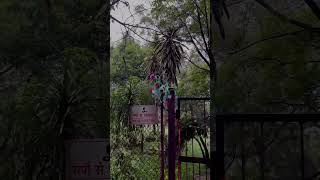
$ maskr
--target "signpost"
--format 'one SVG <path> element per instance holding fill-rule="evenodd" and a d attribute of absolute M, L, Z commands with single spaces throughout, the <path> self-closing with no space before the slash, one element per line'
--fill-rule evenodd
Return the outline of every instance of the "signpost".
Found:
<path fill-rule="evenodd" d="M 133 125 L 150 125 L 158 123 L 157 107 L 154 105 L 135 105 L 131 107 L 130 120 Z"/>
<path fill-rule="evenodd" d="M 76 139 L 72 140 L 66 141 L 66 180 L 105 180 L 109 179 L 109 159 L 107 153 L 107 139 Z"/>

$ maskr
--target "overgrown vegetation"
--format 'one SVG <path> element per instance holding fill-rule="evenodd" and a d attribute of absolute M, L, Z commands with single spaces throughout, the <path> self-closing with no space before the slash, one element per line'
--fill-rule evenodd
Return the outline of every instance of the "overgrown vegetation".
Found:
<path fill-rule="evenodd" d="M 229 11 L 222 10 L 216 16 L 221 16 L 223 27 L 215 28 L 213 54 L 210 50 L 209 8 L 209 1 L 186 1 L 178 2 L 172 1 L 153 1 L 150 13 L 139 13 L 144 15 L 139 28 L 130 29 L 136 33 L 143 29 L 144 35 L 155 33 L 155 38 L 148 36 L 151 41 L 158 42 L 158 36 L 172 27 L 177 28 L 177 40 L 184 45 L 185 52 L 181 70 L 177 77 L 178 86 L 177 91 L 179 96 L 203 97 L 212 94 L 212 78 L 209 74 L 215 71 L 216 85 L 214 102 L 218 113 L 319 113 L 319 63 L 317 59 L 319 52 L 318 41 L 319 37 L 318 26 L 319 22 L 315 11 L 310 11 L 310 4 L 303 2 L 292 2 L 288 3 L 280 2 L 266 2 L 258 0 L 252 2 L 246 1 L 226 1 L 218 6 L 226 6 Z M 265 162 L 265 167 L 260 167 L 263 161 L 261 153 L 259 128 L 258 124 L 246 125 L 243 130 L 240 124 L 225 127 L 226 149 L 227 178 L 241 179 L 243 168 L 242 159 L 246 161 L 246 179 L 269 178 L 296 178 L 300 176 L 297 166 L 299 153 L 297 139 L 299 126 L 275 123 L 265 125 L 267 133 L 265 140 L 270 145 L 264 151 L 271 162 Z M 305 157 L 319 157 L 314 151 L 318 145 L 317 139 L 309 139 L 305 142 L 310 149 L 305 150 Z M 319 131 L 317 124 L 309 124 L 304 127 L 306 133 L 304 137 L 318 137 Z M 308 177 L 317 174 L 318 162 L 306 158 L 305 163 L 313 167 L 304 176 Z M 185 113 L 183 124 L 187 126 L 193 123 L 194 117 Z M 196 105 L 192 107 L 194 112 L 199 111 L 202 107 Z M 149 48 L 154 48 L 153 43 L 146 43 Z M 244 136 L 246 137 L 244 146 L 240 145 Z M 198 153 L 205 156 L 199 145 Z M 212 68 L 211 63 L 216 63 L 217 69 Z M 266 172 L 261 178 L 261 168 Z M 200 134 L 192 134 L 196 138 L 200 138 Z M 225 39 L 221 38 L 221 33 L 225 33 Z M 186 139 L 184 145 L 188 147 Z M 225 15 L 229 15 L 229 21 Z M 310 29 L 311 25 L 316 29 Z M 143 6 L 139 6 L 140 11 Z"/>
<path fill-rule="evenodd" d="M 0 141 L 1 164 L 0 169 L 0 179 L 59 179 L 65 176 L 63 166 L 64 140 L 72 138 L 101 137 L 107 138 L 108 126 L 107 112 L 108 86 L 107 82 L 108 74 L 106 66 L 107 62 L 109 32 L 106 28 L 108 23 L 103 20 L 109 17 L 106 2 L 97 0 L 91 1 L 30 1 L 5 1 L 0 2 L 1 13 L 0 34 L 1 43 L 0 48 L 0 78 L 1 82 L 0 91 L 1 96 L 0 107 L 1 134 Z M 102 14 L 96 13 L 102 10 Z"/>

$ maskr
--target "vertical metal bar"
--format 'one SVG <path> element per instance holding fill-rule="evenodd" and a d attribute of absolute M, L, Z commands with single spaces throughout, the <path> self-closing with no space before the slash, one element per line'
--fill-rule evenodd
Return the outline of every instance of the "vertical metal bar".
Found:
<path fill-rule="evenodd" d="M 302 120 L 299 121 L 300 131 L 300 143 L 301 159 L 300 163 L 301 173 L 301 179 L 304 180 L 305 176 L 304 160 L 304 129 Z"/>
<path fill-rule="evenodd" d="M 62 180 L 66 180 L 66 164 L 65 164 L 67 156 L 66 155 L 66 149 L 64 145 L 64 138 L 61 142 L 60 148 L 61 148 L 60 152 L 61 154 L 61 169 L 62 167 L 61 172 L 60 176 L 61 175 L 60 179 Z"/>
<path fill-rule="evenodd" d="M 168 149 L 168 160 L 169 176 L 169 180 L 175 180 L 176 157 L 176 139 L 175 116 L 175 93 L 173 88 L 170 89 L 170 94 L 171 96 L 169 100 L 168 109 L 168 127 L 169 131 L 168 134 L 169 138 Z"/>
<path fill-rule="evenodd" d="M 141 153 L 143 153 L 144 149 L 144 128 L 141 124 L 140 128 L 142 129 L 141 132 L 141 148 L 140 146 L 141 150 Z"/>
<path fill-rule="evenodd" d="M 189 173 L 188 168 L 188 164 L 189 163 L 185 162 L 185 168 L 186 166 L 185 175 L 185 179 L 189 180 L 188 179 L 188 171 Z M 185 155 L 187 158 L 188 154 L 188 141 L 185 141 L 185 145 L 186 143 L 185 148 Z M 186 128 L 185 135 L 186 138 L 188 133 L 188 128 Z"/>
<path fill-rule="evenodd" d="M 204 109 L 203 107 L 204 118 L 203 118 L 205 126 L 207 126 L 206 121 L 206 114 L 205 103 L 206 101 L 205 100 L 203 101 L 204 105 L 203 103 Z"/>
<path fill-rule="evenodd" d="M 188 179 L 188 171 L 189 173 L 188 168 L 188 164 L 189 163 L 185 162 L 186 166 L 185 175 L 185 179 L 189 180 Z M 185 153 L 186 158 L 188 155 L 188 143 L 190 142 L 186 141 L 185 144 L 186 144 Z M 186 138 L 188 133 L 188 128 L 186 128 L 185 135 Z M 184 110 L 185 112 L 185 109 Z"/>
<path fill-rule="evenodd" d="M 186 171 L 186 179 L 188 179 L 188 164 L 189 163 L 185 162 L 186 168 L 185 173 Z M 186 148 L 185 155 L 187 158 L 188 154 L 188 142 L 186 142 Z M 187 134 L 187 133 L 186 132 L 186 134 Z"/>
<path fill-rule="evenodd" d="M 204 112 L 204 118 L 202 119 L 206 122 L 203 124 L 205 124 L 205 128 L 204 126 L 205 129 L 205 133 L 207 133 L 207 129 L 208 125 L 207 127 L 206 116 L 206 100 L 204 100 L 203 104 L 204 102 L 204 110 L 203 108 Z M 207 180 L 207 174 L 208 176 L 207 167 L 207 163 L 205 166 L 206 180 Z M 206 136 L 204 140 L 205 142 L 205 146 L 207 146 L 207 138 Z"/>
<path fill-rule="evenodd" d="M 206 180 L 208 179 L 208 177 L 207 166 L 206 167 Z"/>
<path fill-rule="evenodd" d="M 246 177 L 244 176 L 246 175 L 245 172 L 245 161 L 244 146 L 244 127 L 243 127 L 244 125 L 242 120 L 241 125 L 241 168 L 242 180 L 245 180 Z"/>
<path fill-rule="evenodd" d="M 161 125 L 160 129 L 161 135 L 160 134 L 161 144 L 161 165 L 160 180 L 164 180 L 164 157 L 165 159 L 164 150 L 164 130 L 163 115 L 163 108 L 164 110 L 163 103 L 163 95 L 161 95 L 161 115 L 160 113 L 161 119 L 161 123 L 160 121 Z"/>
<path fill-rule="evenodd" d="M 261 143 L 259 151 L 260 151 L 260 166 L 261 176 L 261 180 L 264 180 L 265 178 L 264 169 L 264 165 L 265 161 L 264 160 L 264 133 L 263 129 L 264 124 L 263 120 L 260 124 L 260 131 Z"/>
<path fill-rule="evenodd" d="M 182 126 L 181 128 L 180 115 L 180 101 L 178 97 L 177 99 L 178 103 L 177 112 L 176 117 L 177 115 L 178 132 L 179 130 L 178 135 L 178 142 L 179 140 L 178 147 L 178 155 L 180 158 L 181 152 L 181 141 L 182 143 L 181 134 L 181 130 Z M 181 162 L 182 161 L 178 160 L 178 180 L 181 180 Z"/>
<path fill-rule="evenodd" d="M 178 156 L 179 154 L 178 160 L 181 155 L 181 128 L 179 124 L 179 145 Z M 181 162 L 179 159 L 178 164 L 178 180 L 181 180 L 182 179 L 181 172 Z"/>
<path fill-rule="evenodd" d="M 215 157 L 216 161 L 215 168 L 216 180 L 223 180 L 225 179 L 224 158 L 224 123 L 222 119 L 219 119 L 217 116 L 216 121 L 216 155 Z"/>
<path fill-rule="evenodd" d="M 194 157 L 194 150 L 193 141 L 193 137 L 191 141 L 192 145 L 191 143 L 192 153 L 192 157 Z M 192 176 L 194 180 L 194 163 L 192 163 Z"/>

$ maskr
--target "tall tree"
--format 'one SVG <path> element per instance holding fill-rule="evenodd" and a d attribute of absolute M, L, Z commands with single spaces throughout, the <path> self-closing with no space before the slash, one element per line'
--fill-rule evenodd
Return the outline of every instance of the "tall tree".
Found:
<path fill-rule="evenodd" d="M 0 39 L 8 43 L 4 43 L 0 46 L 1 64 L 1 79 L 2 83 L 1 96 L 9 98 L 3 103 L 10 103 L 13 110 L 0 118 L 10 119 L 8 126 L 12 122 L 14 128 L 6 132 L 8 139 L 4 141 L 2 152 L 8 156 L 4 159 L 10 166 L 1 165 L 1 177 L 9 179 L 27 178 L 32 179 L 46 179 L 50 177 L 58 179 L 63 177 L 63 155 L 62 151 L 64 138 L 83 137 L 106 137 L 108 129 L 108 83 L 108 76 L 109 34 L 108 29 L 110 4 L 99 0 L 87 2 L 83 1 L 46 1 L 1 1 L 1 32 Z M 1 127 L 6 127 L 6 121 L 1 121 Z M 2 105 L 1 111 L 5 110 L 6 105 Z M 99 93 L 99 97 L 94 96 Z"/>

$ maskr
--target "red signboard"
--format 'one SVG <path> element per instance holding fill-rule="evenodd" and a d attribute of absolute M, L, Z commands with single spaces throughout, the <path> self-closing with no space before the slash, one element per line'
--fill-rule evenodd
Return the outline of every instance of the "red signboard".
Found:
<path fill-rule="evenodd" d="M 157 107 L 154 105 L 135 105 L 131 107 L 130 120 L 133 125 L 149 125 L 158 123 L 157 112 Z"/>

